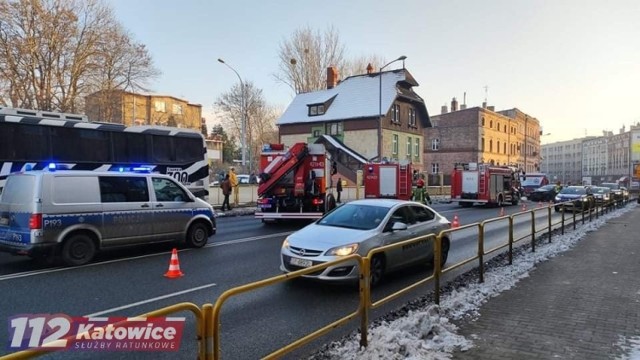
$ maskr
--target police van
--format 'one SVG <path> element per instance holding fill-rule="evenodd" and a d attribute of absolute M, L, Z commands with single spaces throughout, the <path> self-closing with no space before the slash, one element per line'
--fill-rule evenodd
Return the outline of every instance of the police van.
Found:
<path fill-rule="evenodd" d="M 203 247 L 216 231 L 215 213 L 211 205 L 195 196 L 180 183 L 166 175 L 145 172 L 106 172 L 71 170 L 56 170 L 54 165 L 45 170 L 27 171 L 10 174 L 0 195 L 0 251 L 35 257 L 43 256 L 53 259 L 61 259 L 65 265 L 75 266 L 89 263 L 98 251 L 109 248 L 170 241 L 179 241 L 196 248 Z"/>

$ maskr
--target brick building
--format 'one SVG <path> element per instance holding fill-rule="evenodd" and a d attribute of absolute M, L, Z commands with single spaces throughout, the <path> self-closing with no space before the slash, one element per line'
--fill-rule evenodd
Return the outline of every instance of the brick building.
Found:
<path fill-rule="evenodd" d="M 491 163 L 497 165 L 509 165 L 516 166 L 529 172 L 539 171 L 540 157 L 540 126 L 538 120 L 517 109 L 513 109 L 496 112 L 493 106 L 487 106 L 468 108 L 463 104 L 458 109 L 458 101 L 454 98 L 451 103 L 451 112 L 444 105 L 440 115 L 432 116 L 431 121 L 434 127 L 425 134 L 425 170 L 430 174 L 442 174 L 446 177 L 452 173 L 455 163 Z"/>
<path fill-rule="evenodd" d="M 86 113 L 90 120 L 124 124 L 128 126 L 135 125 L 157 125 L 190 128 L 201 132 L 202 118 L 202 105 L 189 103 L 188 101 L 171 96 L 163 95 L 150 95 L 128 92 L 119 90 L 99 91 L 86 97 Z"/>

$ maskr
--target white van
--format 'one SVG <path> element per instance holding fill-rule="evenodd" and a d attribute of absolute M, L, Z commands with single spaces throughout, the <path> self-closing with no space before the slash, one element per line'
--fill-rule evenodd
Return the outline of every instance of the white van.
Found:
<path fill-rule="evenodd" d="M 49 170 L 10 173 L 0 197 L 0 251 L 23 255 L 61 258 L 66 265 L 81 265 L 91 261 L 95 254 L 101 249 L 169 241 L 183 241 L 193 247 L 203 247 L 216 231 L 215 213 L 211 205 L 195 196 L 180 183 L 167 175 L 144 173 Z"/>

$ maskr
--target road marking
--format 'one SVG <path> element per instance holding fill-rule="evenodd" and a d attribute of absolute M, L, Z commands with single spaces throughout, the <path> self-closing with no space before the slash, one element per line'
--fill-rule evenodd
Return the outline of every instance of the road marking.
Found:
<path fill-rule="evenodd" d="M 74 267 L 57 267 L 46 269 L 29 271 L 18 273 L 2 275 L 0 277 L 0 281 L 10 280 L 15 279 L 32 276 L 72 270 L 121 262 L 128 261 L 157 256 L 171 254 L 171 251 L 143 255 L 132 257 L 122 258 L 87 264 L 85 265 Z M 225 245 L 238 244 L 247 242 L 256 241 L 272 237 L 288 236 L 295 231 L 292 231 L 280 233 L 263 235 L 237 239 L 207 244 L 205 248 L 221 246 Z M 193 250 L 198 250 L 191 248 L 178 250 L 181 252 Z"/>
<path fill-rule="evenodd" d="M 169 298 L 204 289 L 212 287 L 218 285 L 215 283 L 205 285 L 185 290 L 164 295 L 121 306 L 86 315 L 83 317 L 97 317 L 106 314 L 130 308 L 149 303 Z"/>

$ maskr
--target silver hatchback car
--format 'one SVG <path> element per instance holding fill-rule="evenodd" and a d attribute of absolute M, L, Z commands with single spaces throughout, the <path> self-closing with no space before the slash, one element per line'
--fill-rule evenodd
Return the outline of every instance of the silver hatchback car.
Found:
<path fill-rule="evenodd" d="M 444 217 L 428 206 L 416 202 L 388 199 L 367 199 L 349 202 L 335 209 L 320 219 L 287 237 L 283 243 L 281 250 L 281 271 L 291 272 L 356 253 L 365 257 L 372 249 L 433 233 L 437 234 L 441 231 L 451 227 L 450 222 Z M 433 241 L 425 240 L 411 245 L 393 249 L 376 255 L 371 261 L 371 286 L 378 284 L 386 272 L 417 263 L 433 264 Z M 356 262 L 329 267 L 318 273 L 311 274 L 305 277 L 328 281 L 355 281 L 360 277 Z M 447 236 L 442 243 L 442 264 L 446 263 L 451 240 Z"/>

